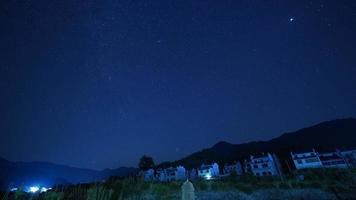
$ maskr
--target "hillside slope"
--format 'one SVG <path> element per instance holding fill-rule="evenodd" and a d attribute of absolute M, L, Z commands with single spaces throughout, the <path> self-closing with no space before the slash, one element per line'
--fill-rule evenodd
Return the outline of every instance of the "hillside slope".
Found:
<path fill-rule="evenodd" d="M 172 165 L 183 165 L 189 168 L 197 167 L 202 163 L 209 163 L 215 161 L 219 163 L 223 163 L 235 161 L 237 160 L 242 161 L 247 158 L 251 154 L 257 154 L 265 152 L 272 152 L 277 154 L 281 159 L 282 164 L 289 161 L 289 151 L 309 150 L 314 147 L 318 150 L 335 150 L 335 148 L 356 148 L 356 119 L 352 118 L 348 118 L 346 119 L 339 119 L 325 122 L 306 128 L 301 129 L 295 132 L 285 133 L 278 137 L 267 141 L 257 141 L 241 144 L 231 144 L 223 141 L 216 144 L 210 148 L 194 153 L 184 158 L 171 163 L 166 163 L 158 166 L 161 167 Z"/>

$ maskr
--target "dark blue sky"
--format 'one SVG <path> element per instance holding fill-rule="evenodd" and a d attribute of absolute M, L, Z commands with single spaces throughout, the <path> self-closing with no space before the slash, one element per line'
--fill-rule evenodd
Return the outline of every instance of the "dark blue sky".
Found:
<path fill-rule="evenodd" d="M 284 1 L 231 0 L 177 1 L 166 0 L 110 1 L 70 1 L 66 0 L 12 1 L 6 0 L 0 2 L 0 96 L 0 156 L 11 160 L 32 161 L 48 161 L 75 166 L 100 169 L 108 167 L 135 166 L 140 156 L 148 153 L 157 161 L 174 160 L 223 140 L 233 143 L 269 139 L 287 131 L 291 131 L 326 120 L 356 116 L 356 1 Z"/>

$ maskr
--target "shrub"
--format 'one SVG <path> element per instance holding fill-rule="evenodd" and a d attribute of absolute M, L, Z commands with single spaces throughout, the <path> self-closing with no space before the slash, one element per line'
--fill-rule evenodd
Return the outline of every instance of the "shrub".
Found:
<path fill-rule="evenodd" d="M 236 183 L 235 186 L 235 188 L 242 192 L 246 193 L 247 194 L 251 194 L 253 192 L 253 188 L 249 185 L 241 183 Z"/>
<path fill-rule="evenodd" d="M 112 197 L 112 199 L 125 198 L 129 198 L 127 197 L 134 196 L 139 197 L 145 191 L 149 189 L 151 183 L 144 182 L 144 181 L 132 178 L 127 178 L 129 179 L 115 181 L 109 184 L 109 186 L 106 186 L 113 190 Z"/>
<path fill-rule="evenodd" d="M 314 188 L 321 188 L 322 186 L 322 184 L 318 182 L 311 182 L 309 185 L 309 187 Z"/>
<path fill-rule="evenodd" d="M 113 190 L 111 189 L 107 189 L 102 186 L 91 187 L 87 192 L 87 199 L 85 200 L 110 200 L 112 195 L 113 195 Z"/>
<path fill-rule="evenodd" d="M 180 191 L 180 183 L 179 186 L 177 182 L 171 182 L 169 183 L 159 183 L 152 185 L 152 191 L 155 197 L 155 199 L 159 199 L 163 200 L 174 199 L 176 198 L 176 194 Z"/>
<path fill-rule="evenodd" d="M 14 194 L 14 198 L 15 200 L 19 200 L 26 199 L 27 198 L 27 194 L 21 190 L 17 190 Z"/>
<path fill-rule="evenodd" d="M 297 182 L 293 181 L 290 183 L 290 184 L 292 188 L 298 188 L 299 186 Z"/>
<path fill-rule="evenodd" d="M 198 181 L 193 183 L 195 188 L 197 189 L 195 190 L 207 190 L 208 189 L 208 185 L 207 182 L 202 180 L 203 181 Z"/>
<path fill-rule="evenodd" d="M 289 184 L 283 182 L 279 184 L 278 188 L 283 189 L 290 189 L 291 188 Z"/>
<path fill-rule="evenodd" d="M 63 200 L 64 198 L 64 194 L 63 192 L 49 191 L 50 192 L 46 192 L 44 195 L 43 199 L 46 200 Z"/>

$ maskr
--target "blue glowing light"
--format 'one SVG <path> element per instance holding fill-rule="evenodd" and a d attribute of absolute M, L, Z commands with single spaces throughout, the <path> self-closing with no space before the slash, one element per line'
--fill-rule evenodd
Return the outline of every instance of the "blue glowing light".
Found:
<path fill-rule="evenodd" d="M 40 189 L 41 194 L 43 192 L 47 192 L 49 190 L 53 188 L 49 188 L 43 187 Z"/>
<path fill-rule="evenodd" d="M 212 178 L 211 174 L 206 174 L 205 177 L 206 180 L 210 180 Z"/>
<path fill-rule="evenodd" d="M 32 186 L 29 188 L 29 192 L 34 193 L 38 192 L 40 189 L 38 186 Z"/>

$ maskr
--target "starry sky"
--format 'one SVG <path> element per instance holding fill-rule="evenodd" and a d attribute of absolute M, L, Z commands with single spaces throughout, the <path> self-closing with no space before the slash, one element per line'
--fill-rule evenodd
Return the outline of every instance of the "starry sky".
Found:
<path fill-rule="evenodd" d="M 79 167 L 96 169 L 113 168 L 121 166 L 137 166 L 138 160 L 143 154 L 151 155 L 156 162 L 178 159 L 222 140 L 235 143 L 270 139 L 288 131 L 292 131 L 327 120 L 356 116 L 356 1 L 350 0 L 327 1 L 301 0 L 290 1 L 234 0 L 172 0 L 98 1 L 40 0 L 36 1 L 14 0 L 2 0 L 0 6 L 0 156 L 13 161 L 47 161 Z"/>

